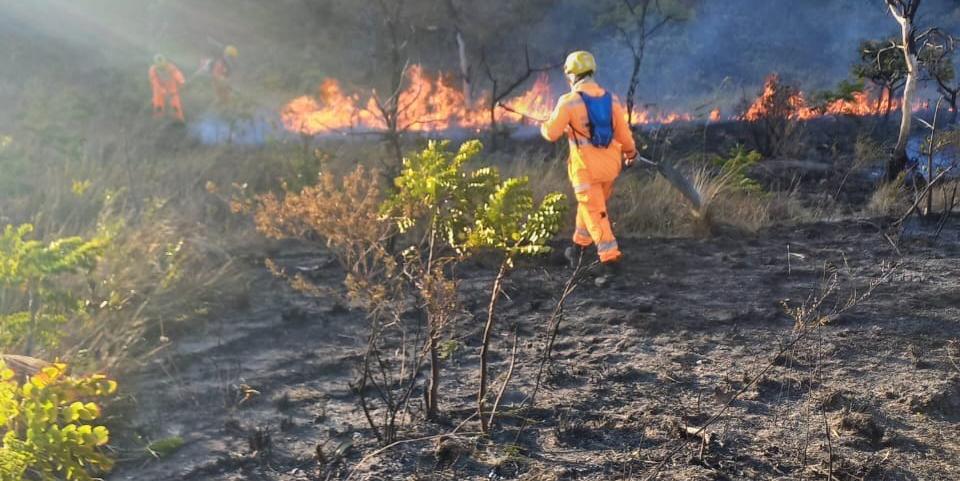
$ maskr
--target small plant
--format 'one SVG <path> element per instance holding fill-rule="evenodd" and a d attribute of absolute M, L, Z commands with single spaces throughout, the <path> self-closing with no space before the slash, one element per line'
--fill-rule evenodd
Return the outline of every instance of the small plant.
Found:
<path fill-rule="evenodd" d="M 110 471 L 113 462 L 101 451 L 110 438 L 107 427 L 91 424 L 101 416 L 100 407 L 92 401 L 110 396 L 116 392 L 116 383 L 100 375 L 78 378 L 67 376 L 67 366 L 60 364 L 49 365 L 21 384 L 13 372 L 0 362 L 0 421 L 4 429 L 0 457 L 0 481 L 20 481 L 26 479 L 49 481 L 93 481 L 93 473 Z"/>
<path fill-rule="evenodd" d="M 182 447 L 185 443 L 182 437 L 178 436 L 174 436 L 161 439 L 151 442 L 146 448 L 147 452 L 152 456 L 158 459 L 163 459 L 171 456 Z"/>
<path fill-rule="evenodd" d="M 398 192 L 385 203 L 386 211 L 393 214 L 402 232 L 408 232 L 417 227 L 424 229 L 426 242 L 414 257 L 422 259 L 419 251 L 426 250 L 426 259 L 414 281 L 426 306 L 430 335 L 429 351 L 433 368 L 427 397 L 428 413 L 436 412 L 436 392 L 439 374 L 439 332 L 448 320 L 456 301 L 455 283 L 444 276 L 443 266 L 458 261 L 474 252 L 488 250 L 499 252 L 503 259 L 494 281 L 483 337 L 478 395 L 478 410 L 482 430 L 486 431 L 493 420 L 485 417 L 484 409 L 488 380 L 487 360 L 494 323 L 494 313 L 503 282 L 518 256 L 543 254 L 551 250 L 547 243 L 559 230 L 566 207 L 564 195 L 557 193 L 548 194 L 539 206 L 535 205 L 527 177 L 502 178 L 497 170 L 489 167 L 467 172 L 465 165 L 482 150 L 482 145 L 477 140 L 463 143 L 455 154 L 448 150 L 449 142 L 430 142 L 425 150 L 404 160 L 403 169 L 396 181 Z M 453 252 L 444 255 L 444 248 Z"/>
<path fill-rule="evenodd" d="M 323 242 L 334 255 L 345 272 L 346 295 L 351 304 L 366 311 L 370 322 L 366 352 L 359 366 L 358 380 L 350 386 L 356 393 L 368 424 L 383 445 L 395 441 L 401 412 L 417 385 L 416 380 L 422 358 L 411 344 L 405 313 L 409 306 L 409 295 L 404 289 L 406 282 L 400 262 L 389 248 L 397 231 L 395 223 L 381 214 L 382 197 L 379 180 L 380 173 L 358 166 L 353 172 L 340 178 L 323 173 L 315 185 L 304 187 L 297 192 L 286 190 L 281 199 L 271 193 L 258 196 L 250 204 L 234 205 L 236 211 L 254 208 L 254 218 L 259 231 L 270 238 L 295 238 Z M 288 275 L 280 265 L 268 260 L 267 266 L 275 275 L 287 279 L 294 288 L 308 295 L 319 296 L 330 294 L 301 274 Z M 370 397 L 368 391 L 376 392 L 376 397 Z"/>
<path fill-rule="evenodd" d="M 488 353 L 495 320 L 495 311 L 503 283 L 518 256 L 525 255 L 538 255 L 548 253 L 551 249 L 547 244 L 559 230 L 566 207 L 565 196 L 558 193 L 549 194 L 539 206 L 535 206 L 527 178 L 511 178 L 499 184 L 481 209 L 467 238 L 466 246 L 478 249 L 491 249 L 501 254 L 501 265 L 492 284 L 480 355 L 480 365 L 477 412 L 480 419 L 482 431 L 487 432 L 493 423 L 495 412 L 487 419 L 484 408 L 486 399 L 488 378 Z"/>
<path fill-rule="evenodd" d="M 473 218 L 480 204 L 492 191 L 499 176 L 494 169 L 482 169 L 468 173 L 464 167 L 483 149 L 479 141 L 463 143 L 456 152 L 449 151 L 449 142 L 432 142 L 422 151 L 404 158 L 401 174 L 395 179 L 397 191 L 384 202 L 382 211 L 396 223 L 399 230 L 414 240 L 404 252 L 403 259 L 404 268 L 427 320 L 428 328 L 427 349 L 430 361 L 430 379 L 424 394 L 428 417 L 433 419 L 438 414 L 439 390 L 442 355 L 440 345 L 444 329 L 458 310 L 457 282 L 446 273 L 471 253 L 466 243 Z M 425 232 L 422 236 L 414 234 L 417 230 Z"/>
<path fill-rule="evenodd" d="M 742 192 L 751 193 L 759 193 L 763 192 L 762 186 L 755 180 L 747 176 L 749 169 L 755 165 L 762 159 L 762 155 L 755 150 L 747 151 L 743 144 L 739 144 L 729 152 L 728 157 L 716 157 L 713 164 L 718 167 L 722 175 L 725 176 L 729 187 Z"/>
<path fill-rule="evenodd" d="M 60 326 L 73 316 L 80 316 L 84 314 L 83 304 L 59 288 L 56 281 L 61 276 L 93 268 L 108 244 L 108 237 L 102 236 L 87 240 L 77 237 L 59 239 L 46 244 L 28 238 L 33 231 L 33 225 L 25 224 L 15 227 L 8 224 L 0 236 L 0 345 L 7 348 L 21 346 L 28 355 L 32 353 L 35 346 L 50 347 L 56 346 L 59 341 Z"/>
<path fill-rule="evenodd" d="M 446 361 L 455 358 L 460 351 L 464 347 L 462 342 L 450 339 L 439 344 L 439 353 L 440 359 Z"/>

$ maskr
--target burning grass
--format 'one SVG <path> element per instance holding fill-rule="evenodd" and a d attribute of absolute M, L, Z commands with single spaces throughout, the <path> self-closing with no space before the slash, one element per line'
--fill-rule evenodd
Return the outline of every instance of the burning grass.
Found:
<path fill-rule="evenodd" d="M 396 102 L 395 130 L 399 132 L 440 132 L 452 130 L 479 132 L 493 123 L 515 125 L 529 124 L 528 118 L 545 118 L 550 115 L 558 95 L 549 76 L 543 72 L 524 90 L 504 102 L 506 109 L 491 107 L 488 93 L 482 92 L 474 98 L 467 98 L 457 86 L 456 75 L 448 73 L 429 74 L 422 66 L 415 64 L 406 69 L 403 87 L 394 98 L 384 98 L 375 91 L 345 88 L 334 78 L 325 78 L 313 93 L 295 98 L 287 103 L 280 111 L 281 122 L 287 130 L 310 136 L 340 134 L 347 132 L 383 132 L 391 129 L 386 113 L 390 102 Z M 703 120 L 709 123 L 731 120 L 755 123 L 771 118 L 780 118 L 793 122 L 805 121 L 827 116 L 871 117 L 883 114 L 890 108 L 897 109 L 896 100 L 890 101 L 863 89 L 837 98 L 831 97 L 813 102 L 801 91 L 784 83 L 776 73 L 767 77 L 760 94 L 740 111 L 723 117 L 719 106 L 701 113 L 651 106 L 635 107 L 630 116 L 634 125 L 667 125 Z"/>

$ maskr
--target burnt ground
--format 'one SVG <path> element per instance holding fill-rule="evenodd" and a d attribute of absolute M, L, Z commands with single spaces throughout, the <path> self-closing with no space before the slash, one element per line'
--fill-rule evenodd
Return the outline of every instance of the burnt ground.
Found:
<path fill-rule="evenodd" d="M 663 465 L 659 479 L 801 479 L 878 480 L 960 479 L 960 366 L 960 351 L 948 341 L 960 338 L 959 222 L 951 222 L 936 241 L 922 225 L 896 251 L 870 221 L 849 220 L 772 229 L 749 238 L 675 239 L 622 239 L 630 260 L 615 285 L 602 289 L 586 283 L 569 299 L 553 361 L 532 411 L 516 409 L 531 391 L 548 315 L 571 270 L 546 260 L 515 271 L 506 288 L 495 339 L 494 378 L 502 374 L 508 364 L 514 323 L 520 328 L 517 367 L 492 442 L 479 438 L 473 420 L 439 446 L 434 440 L 402 444 L 361 464 L 352 479 L 644 479 L 678 443 L 683 447 Z M 180 435 L 186 444 L 159 461 L 132 450 L 109 480 L 275 480 L 342 479 L 377 447 L 350 386 L 364 346 L 364 316 L 332 297 L 312 300 L 296 293 L 262 267 L 263 254 L 249 256 L 250 269 L 258 272 L 247 307 L 214 317 L 202 332 L 175 342 L 126 385 L 136 398 L 126 422 L 150 441 Z M 452 330 L 464 345 L 445 365 L 441 406 L 447 417 L 435 423 L 414 422 L 402 432 L 405 439 L 450 432 L 473 408 L 478 346 L 492 269 L 475 266 L 463 271 L 463 300 L 469 312 Z M 791 339 L 795 322 L 783 312 L 780 300 L 799 306 L 826 276 L 836 275 L 845 296 L 864 287 L 895 263 L 900 266 L 871 297 L 794 346 L 709 429 L 709 444 L 685 434 L 715 413 Z M 312 267 L 319 282 L 337 286 L 342 278 L 329 254 L 303 246 L 282 245 L 276 260 L 287 267 Z M 327 457 L 347 439 L 345 457 L 324 468 L 315 459 L 316 445 L 322 444 Z M 528 425 L 516 444 L 513 437 L 522 421 Z M 419 399 L 411 410 L 419 416 Z"/>

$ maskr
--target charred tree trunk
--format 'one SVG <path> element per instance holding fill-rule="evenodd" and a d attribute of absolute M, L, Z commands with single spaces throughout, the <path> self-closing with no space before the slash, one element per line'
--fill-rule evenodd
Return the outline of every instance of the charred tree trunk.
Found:
<path fill-rule="evenodd" d="M 891 86 L 887 85 L 882 87 L 881 93 L 883 100 L 883 125 L 885 129 L 890 116 L 892 108 L 892 99 L 893 91 Z"/>
<path fill-rule="evenodd" d="M 886 166 L 886 177 L 888 181 L 893 181 L 904 171 L 908 163 L 907 147 L 912 125 L 912 109 L 913 99 L 916 93 L 919 70 L 919 62 L 913 21 L 922 0 L 886 0 L 891 13 L 901 27 L 902 48 L 907 68 L 907 72 L 901 107 L 902 115 L 897 144 Z"/>
<path fill-rule="evenodd" d="M 465 101 L 469 103 L 472 98 L 471 69 L 467 53 L 467 46 L 463 34 L 461 26 L 462 25 L 460 12 L 456 6 L 454 0 L 447 0 L 447 8 L 453 23 L 458 55 L 460 73 L 462 84 L 462 90 Z"/>
<path fill-rule="evenodd" d="M 938 78 L 937 81 L 939 85 L 939 91 L 942 95 L 942 99 L 946 101 L 951 111 L 951 115 L 948 121 L 950 125 L 956 124 L 958 119 L 958 101 L 960 101 L 960 84 L 955 89 Z"/>
<path fill-rule="evenodd" d="M 627 125 L 632 125 L 634 112 L 636 91 L 637 91 L 639 84 L 639 75 L 643 57 L 642 50 L 639 56 L 635 55 L 633 65 L 631 72 L 630 81 L 626 98 L 627 116 Z"/>
<path fill-rule="evenodd" d="M 469 61 L 467 55 L 467 47 L 461 31 L 457 28 L 456 35 L 456 39 L 458 47 L 458 54 L 459 58 L 460 72 L 462 79 L 462 85 L 464 100 L 469 103 L 472 99 L 472 94 L 471 79 L 470 75 L 471 71 Z"/>
<path fill-rule="evenodd" d="M 399 95 L 403 85 L 403 81 L 407 66 L 404 57 L 407 41 L 401 33 L 401 24 L 404 8 L 404 0 L 398 0 L 391 2 L 384 0 L 380 0 L 377 5 L 383 18 L 384 28 L 388 41 L 390 78 L 390 97 L 382 101 L 377 98 L 377 106 L 384 121 L 386 128 L 384 135 L 392 163 L 386 166 L 385 172 L 391 180 L 399 171 L 403 160 L 401 141 L 401 134 L 405 126 L 400 126 L 401 107 L 399 103 Z"/>
<path fill-rule="evenodd" d="M 438 411 L 440 372 L 439 339 L 439 334 L 434 326 L 430 331 L 429 347 L 430 363 L 430 375 L 428 388 L 425 392 L 425 400 L 427 415 L 427 419 L 435 419 Z"/>
<path fill-rule="evenodd" d="M 641 69 L 645 55 L 646 44 L 662 28 L 675 18 L 663 12 L 657 0 L 622 0 L 623 5 L 632 17 L 634 24 L 632 33 L 622 26 L 618 26 L 617 29 L 632 54 L 632 66 L 629 81 L 627 95 L 625 100 L 627 108 L 627 121 L 628 125 L 632 124 L 637 92 L 639 87 Z"/>

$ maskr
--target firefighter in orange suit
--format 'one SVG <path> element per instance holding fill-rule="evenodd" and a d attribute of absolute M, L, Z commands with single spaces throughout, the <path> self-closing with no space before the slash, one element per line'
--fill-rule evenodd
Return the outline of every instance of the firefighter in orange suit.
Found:
<path fill-rule="evenodd" d="M 182 72 L 162 55 L 158 54 L 154 58 L 154 63 L 149 70 L 149 77 L 151 82 L 153 94 L 152 100 L 154 116 L 158 118 L 163 117 L 166 112 L 166 106 L 169 105 L 172 114 L 178 121 L 183 122 L 184 118 L 180 96 L 179 89 L 185 82 Z"/>
<path fill-rule="evenodd" d="M 551 116 L 541 127 L 542 136 L 553 143 L 566 135 L 569 145 L 568 175 L 573 187 L 577 202 L 576 228 L 573 237 L 573 243 L 582 249 L 596 243 L 599 259 L 607 269 L 614 266 L 622 257 L 607 211 L 607 202 L 612 194 L 614 182 L 624 165 L 631 166 L 637 155 L 636 145 L 626 120 L 625 109 L 595 82 L 596 62 L 590 52 L 580 51 L 569 54 L 564 65 L 564 71 L 572 91 L 562 96 Z M 576 247 L 567 248 L 566 257 L 572 261 L 578 253 Z"/>
<path fill-rule="evenodd" d="M 229 45 L 224 48 L 223 54 L 219 57 L 207 60 L 205 68 L 211 75 L 213 87 L 217 101 L 221 105 L 225 105 L 229 104 L 232 96 L 232 88 L 230 83 L 230 79 L 234 65 L 238 56 L 238 50 L 234 45 Z"/>

